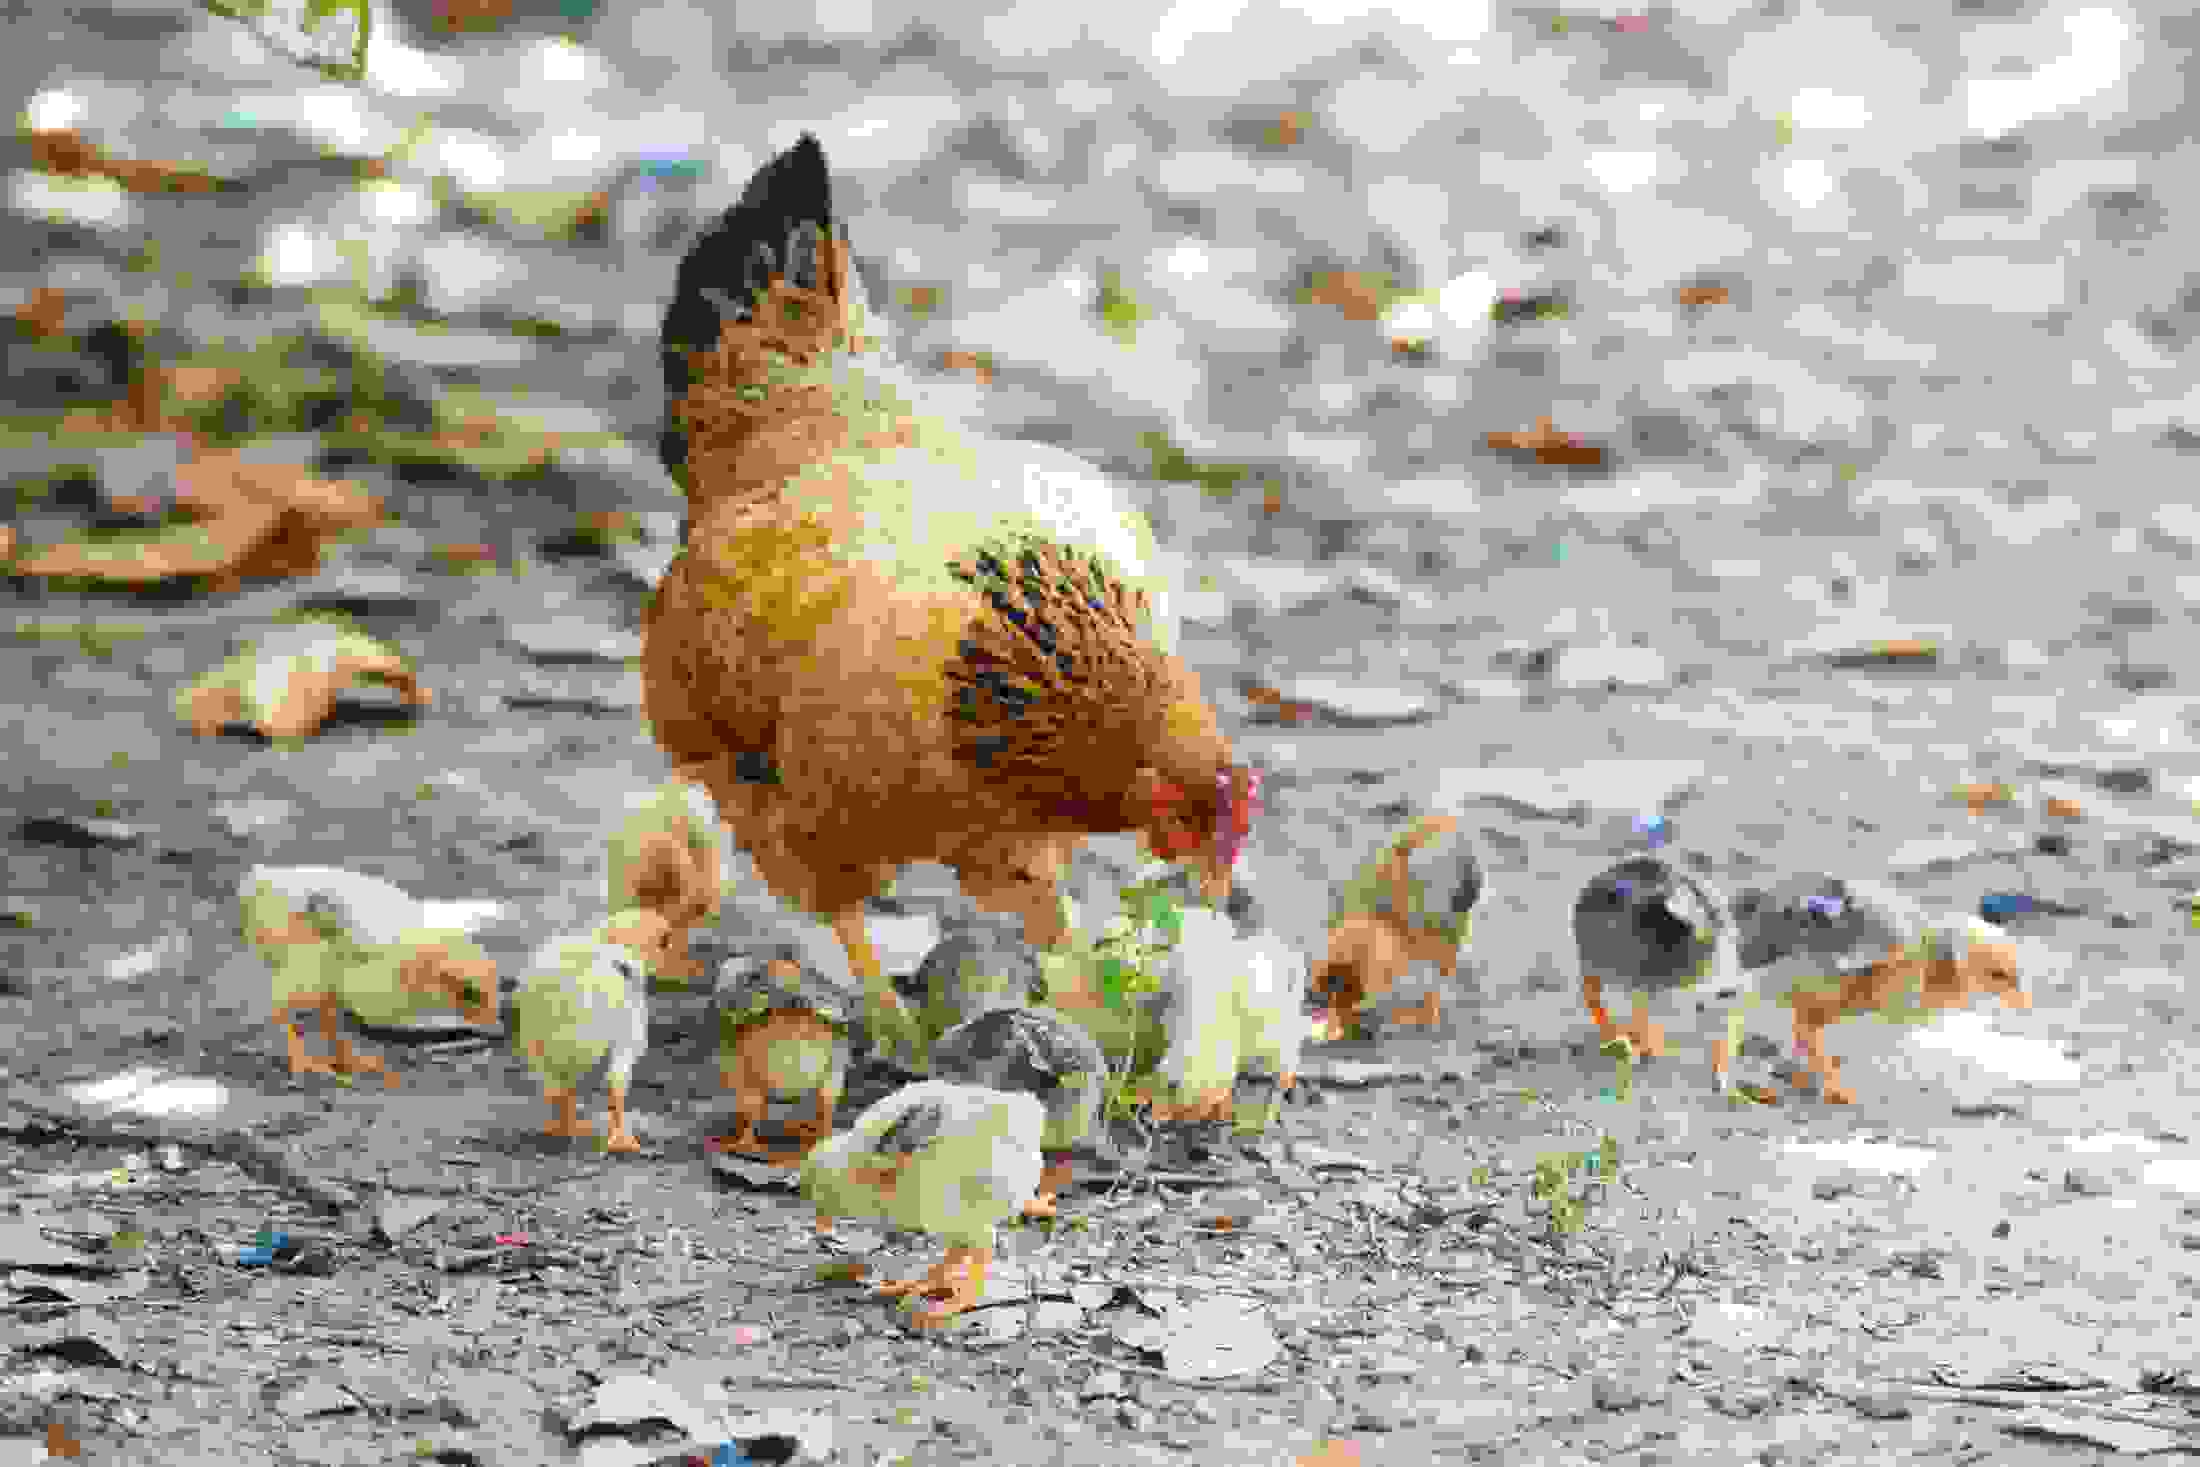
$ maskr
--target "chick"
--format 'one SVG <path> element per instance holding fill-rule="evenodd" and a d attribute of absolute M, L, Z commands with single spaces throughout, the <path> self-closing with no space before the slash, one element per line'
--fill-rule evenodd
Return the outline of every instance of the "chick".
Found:
<path fill-rule="evenodd" d="M 511 1010 L 514 1047 L 537 1074 L 554 1113 L 543 1132 L 552 1137 L 575 1138 L 593 1135 L 593 1127 L 578 1118 L 576 1093 L 580 1080 L 608 1054 L 608 1151 L 633 1153 L 640 1147 L 627 1122 L 626 1097 L 631 1072 L 647 1048 L 649 1015 L 646 952 L 663 950 L 668 925 L 654 913 L 630 909 L 613 915 L 588 933 L 552 938 L 537 948 Z"/>
<path fill-rule="evenodd" d="M 1166 1091 L 1177 1099 L 1156 1104 L 1156 1118 L 1168 1121 L 1231 1119 L 1234 1082 L 1247 1063 L 1257 1063 L 1275 1075 L 1281 1095 L 1294 1089 L 1303 1049 L 1317 1022 L 1306 1010 L 1307 960 L 1270 932 L 1241 935 L 1230 919 L 1212 908 L 1194 907 L 1184 911 L 1178 942 L 1162 961 L 1169 1043 L 1158 1070 Z"/>
<path fill-rule="evenodd" d="M 1739 970 L 1736 927 L 1724 897 L 1708 880 L 1685 871 L 1669 859 L 1645 854 L 1622 860 L 1587 881 L 1574 906 L 1573 930 L 1581 964 L 1583 1000 L 1605 1043 L 1624 1036 L 1636 1053 L 1656 1057 L 1665 1051 L 1664 1030 L 1648 1018 L 1651 995 L 1704 983 L 1728 985 Z M 1606 979 L 1621 981 L 1634 995 L 1634 1013 L 1628 1025 L 1615 1024 L 1601 1000 Z"/>
<path fill-rule="evenodd" d="M 719 973 L 720 1083 L 735 1093 L 736 1133 L 710 1142 L 719 1151 L 759 1155 L 778 1164 L 791 1164 L 831 1134 L 834 1112 L 844 1090 L 851 1049 L 849 1033 L 862 1007 L 860 987 L 851 979 L 837 982 L 807 959 L 801 944 L 781 943 L 756 958 L 727 963 Z M 756 1133 L 771 1097 L 814 1094 L 815 1120 L 802 1131 L 803 1151 L 790 1157 L 775 1153 Z"/>
<path fill-rule="evenodd" d="M 1275 1076 L 1278 1100 L 1294 1091 L 1305 1045 L 1315 1037 L 1323 1020 L 1309 1009 L 1310 964 L 1307 956 L 1274 933 L 1264 930 L 1242 938 L 1247 960 L 1244 984 L 1240 991 L 1240 1070 L 1249 1065 Z"/>
<path fill-rule="evenodd" d="M 920 1278 L 881 1285 L 877 1292 L 888 1297 L 916 1296 L 915 1324 L 926 1329 L 941 1326 L 979 1301 L 992 1258 L 993 1228 L 1035 1196 L 1043 1170 L 1041 1152 L 1047 1113 L 1035 1096 L 933 1080 L 916 1082 L 880 1100 L 858 1116 L 851 1130 L 834 1136 L 808 1154 L 799 1173 L 802 1192 L 817 1210 L 819 1232 L 827 1231 L 837 1216 L 876 1217 L 894 1226 L 938 1236 L 946 1246 L 945 1259 Z"/>
<path fill-rule="evenodd" d="M 1042 1143 L 1045 1165 L 1035 1196 L 1022 1207 L 1025 1216 L 1055 1217 L 1058 1193 L 1072 1182 L 1075 1173 L 1069 1150 L 1093 1134 L 1108 1074 L 1107 1061 L 1097 1041 L 1084 1028 L 1055 1011 L 1020 1006 L 994 1008 L 947 1031 L 931 1047 L 932 1074 L 937 1079 L 1037 1097 L 1046 1113 Z"/>
<path fill-rule="evenodd" d="M 1415 963 L 1434 963 L 1445 978 L 1455 977 L 1459 953 L 1472 936 L 1472 914 L 1485 895 L 1484 871 L 1458 821 L 1451 816 L 1425 816 L 1383 846 L 1339 892 L 1331 921 L 1326 958 L 1315 970 L 1312 987 L 1318 1001 L 1321 1037 L 1337 1040 L 1350 1032 L 1364 1004 L 1388 992 Z M 1432 986 L 1417 1008 L 1397 1015 L 1403 1021 L 1433 1026 L 1441 1021 L 1441 993 Z"/>
<path fill-rule="evenodd" d="M 608 911 L 640 909 L 655 913 L 666 922 L 667 940 L 645 956 L 654 973 L 687 982 L 700 976 L 701 968 L 687 953 L 687 932 L 716 918 L 721 901 L 720 850 L 714 821 L 691 806 L 691 788 L 672 780 L 637 804 L 608 844 Z"/>
<path fill-rule="evenodd" d="M 338 1029 L 342 1010 L 371 1026 L 397 1027 L 424 1010 L 440 1006 L 455 1009 L 471 1024 L 490 1028 L 497 1020 L 498 978 L 495 962 L 461 932 L 429 926 L 424 906 L 396 885 L 336 867 L 255 867 L 240 884 L 240 917 L 243 936 L 269 965 L 273 976 L 274 1023 L 284 1031 L 292 1074 L 381 1072 L 392 1089 L 399 1081 L 381 1058 L 358 1055 Z M 330 1058 L 309 1057 L 294 1015 L 306 1007 L 320 1009 L 322 1038 L 332 1051 Z"/>
<path fill-rule="evenodd" d="M 1040 1003 L 1046 991 L 1040 958 L 1012 921 L 980 918 L 963 922 L 934 945 L 910 977 L 894 981 L 915 1018 L 916 1051 L 893 1056 L 914 1074 L 934 1074 L 930 1048 L 941 1034 L 995 1009 Z"/>
<path fill-rule="evenodd" d="M 1981 993 L 1999 996 L 2007 1008 L 2028 1008 L 2016 949 L 1995 926 L 1966 914 L 1931 915 L 1908 897 L 1880 883 L 1809 873 L 1790 877 L 1765 890 L 1746 890 L 1735 898 L 1739 962 L 1747 972 L 1745 1002 L 1768 990 L 1792 1010 L 1795 1051 L 1806 1067 L 1793 1078 L 1799 1088 L 1816 1080 L 1826 1103 L 1853 1104 L 1856 1095 L 1840 1079 L 1840 1061 L 1826 1053 L 1822 1031 L 1842 1017 L 1874 1013 L 1891 1022 L 1919 1022 Z M 1726 1038 L 1715 1046 L 1714 1067 L 1724 1090 L 1726 1065 L 1739 1044 L 1742 1015 L 1738 1007 L 1729 1017 Z"/>

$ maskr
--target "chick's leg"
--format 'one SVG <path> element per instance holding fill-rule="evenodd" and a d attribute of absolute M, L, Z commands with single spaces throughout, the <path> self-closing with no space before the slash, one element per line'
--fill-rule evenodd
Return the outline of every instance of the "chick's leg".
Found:
<path fill-rule="evenodd" d="M 319 996 L 307 996 L 292 999 L 278 1006 L 274 1014 L 274 1022 L 284 1033 L 291 1070 L 294 1076 L 310 1073 L 333 1073 L 333 1060 L 309 1056 L 295 1016 L 296 1010 L 303 1007 L 318 1006 L 322 1001 Z"/>
<path fill-rule="evenodd" d="M 981 1298 L 992 1255 L 991 1248 L 949 1247 L 943 1260 L 919 1279 L 890 1282 L 877 1287 L 878 1295 L 890 1297 L 915 1296 L 924 1301 L 914 1312 L 913 1322 L 920 1327 L 938 1327 L 976 1304 Z"/>
<path fill-rule="evenodd" d="M 545 1089 L 545 1099 L 554 1107 L 554 1116 L 545 1124 L 544 1134 L 551 1137 L 564 1138 L 590 1137 L 594 1134 L 593 1126 L 578 1116 L 576 1092 L 572 1089 L 556 1090 Z"/>
<path fill-rule="evenodd" d="M 1600 976 L 1585 973 L 1582 979 L 1582 995 L 1585 1006 L 1596 1025 L 1601 1041 L 1608 1042 L 1619 1035 L 1620 1031 L 1602 1002 L 1602 985 Z"/>
<path fill-rule="evenodd" d="M 1800 1087 L 1807 1086 L 1813 1073 L 1818 1078 L 1821 1097 L 1828 1104 L 1845 1105 L 1854 1104 L 1855 1094 L 1841 1083 L 1838 1060 L 1827 1053 L 1824 1043 L 1825 1017 L 1798 1009 L 1794 1031 L 1796 1048 L 1806 1063 L 1806 1069 L 1795 1076 L 1795 1083 Z"/>
<path fill-rule="evenodd" d="M 1665 1036 L 1663 1027 L 1650 1019 L 1650 1000 L 1648 994 L 1639 992 L 1634 995 L 1632 1018 L 1625 1031 L 1640 1053 L 1648 1057 L 1661 1057 L 1665 1051 Z"/>
<path fill-rule="evenodd" d="M 831 1137 L 833 1120 L 839 1099 L 838 1089 L 821 1086 L 815 1095 L 813 1121 L 796 1132 L 803 1142 L 804 1153 Z"/>
<path fill-rule="evenodd" d="M 1074 1165 L 1068 1152 L 1049 1152 L 1035 1195 L 1022 1206 L 1023 1215 L 1032 1218 L 1054 1218 L 1057 1214 L 1058 1193 L 1074 1181 Z"/>
<path fill-rule="evenodd" d="M 394 1088 L 396 1081 L 380 1058 L 358 1053 L 350 1039 L 340 1031 L 342 1003 L 337 995 L 323 995 L 320 1001 L 322 1038 L 331 1050 L 332 1058 L 328 1068 L 333 1073 L 346 1076 L 379 1071 L 383 1073 L 388 1084 Z"/>
<path fill-rule="evenodd" d="M 608 1132 L 605 1149 L 613 1152 L 632 1153 L 641 1149 L 638 1139 L 629 1128 L 626 1104 L 627 1084 L 623 1078 L 615 1078 L 608 1084 Z"/>
<path fill-rule="evenodd" d="M 397 1082 L 381 1058 L 359 1053 L 348 1036 L 340 1033 L 341 1003 L 335 996 L 328 996 L 322 1002 L 322 1027 L 324 1040 L 330 1044 L 333 1056 L 332 1068 L 335 1073 L 348 1076 L 373 1072 L 383 1072 L 387 1084 L 394 1088 Z"/>
<path fill-rule="evenodd" d="M 1731 1064 L 1740 1048 L 1745 1025 L 1745 1010 L 1749 1001 L 1747 997 L 1729 1010 L 1725 1018 L 1722 1033 L 1713 1043 L 1712 1062 L 1714 1088 L 1718 1094 L 1727 1094 L 1732 1088 Z"/>
<path fill-rule="evenodd" d="M 758 1077 L 762 1074 L 762 1057 L 754 1051 L 765 1042 L 761 1030 L 753 1026 L 742 1031 L 736 1040 L 734 1054 L 720 1066 L 721 1087 L 734 1092 L 735 1129 L 731 1135 L 712 1138 L 710 1148 L 722 1152 L 753 1154 L 765 1149 L 756 1129 L 767 1109 L 768 1096 Z"/>
<path fill-rule="evenodd" d="M 382 1074 L 387 1088 L 399 1088 L 399 1079 L 382 1058 L 357 1052 L 349 1039 L 339 1038 L 335 1045 L 334 1067 L 337 1073 L 352 1075 L 377 1072 Z"/>

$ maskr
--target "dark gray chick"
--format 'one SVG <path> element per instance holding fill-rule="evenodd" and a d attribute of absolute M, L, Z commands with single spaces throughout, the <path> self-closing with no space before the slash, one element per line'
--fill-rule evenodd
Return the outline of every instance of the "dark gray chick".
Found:
<path fill-rule="evenodd" d="M 1595 875 L 1584 886 L 1574 907 L 1573 928 L 1581 965 L 1583 1000 L 1606 1043 L 1624 1034 L 1637 1053 L 1654 1056 L 1664 1053 L 1663 1029 L 1649 1020 L 1649 997 L 1706 982 L 1726 988 L 1739 970 L 1736 926 L 1724 896 L 1706 879 L 1681 869 L 1672 859 L 1643 854 L 1624 860 Z M 1633 994 L 1634 1012 L 1627 1025 L 1615 1024 L 1601 1000 L 1605 980 L 1616 980 Z"/>
<path fill-rule="evenodd" d="M 915 1052 L 891 1056 L 915 1074 L 933 1074 L 929 1047 L 946 1031 L 995 1009 L 1039 1003 L 1046 988 L 1037 952 L 1023 938 L 1016 919 L 980 919 L 962 922 L 932 947 L 913 974 L 893 981 L 916 1019 Z"/>
<path fill-rule="evenodd" d="M 1046 1117 L 1042 1143 L 1045 1166 L 1035 1197 L 1023 1207 L 1027 1217 L 1054 1217 L 1057 1194 L 1074 1178 L 1069 1149 L 1092 1135 L 1108 1073 L 1106 1059 L 1097 1041 L 1082 1026 L 1050 1010 L 1021 1007 L 996 1008 L 946 1031 L 932 1044 L 932 1072 L 935 1079 L 1034 1096 L 1042 1105 Z"/>

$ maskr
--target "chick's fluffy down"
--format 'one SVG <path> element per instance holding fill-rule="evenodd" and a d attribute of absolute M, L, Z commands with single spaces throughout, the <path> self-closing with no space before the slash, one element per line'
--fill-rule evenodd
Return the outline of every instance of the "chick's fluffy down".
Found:
<path fill-rule="evenodd" d="M 610 1053 L 612 1077 L 621 1085 L 647 1047 L 649 1017 L 646 976 L 637 954 L 628 946 L 603 940 L 600 928 L 594 933 L 550 939 L 534 952 L 510 1015 L 515 1045 L 526 1061 L 555 1089 L 572 1090 L 598 1060 Z"/>
<path fill-rule="evenodd" d="M 326 932 L 342 934 L 362 946 L 389 945 L 402 941 L 409 931 L 429 925 L 423 903 L 390 882 L 345 869 L 322 866 L 257 866 L 245 875 L 239 889 L 249 938 L 261 927 L 280 929 L 287 913 L 306 915 Z"/>
<path fill-rule="evenodd" d="M 1230 1088 L 1256 1040 L 1280 1058 L 1287 1049 L 1295 1063 L 1303 1032 L 1293 1044 L 1290 1024 L 1284 1016 L 1271 1017 L 1264 1002 L 1253 999 L 1256 982 L 1264 1000 L 1289 982 L 1289 968 L 1280 970 L 1262 944 L 1241 939 L 1229 918 L 1211 908 L 1187 908 L 1177 944 L 1163 959 L 1161 976 L 1168 999 L 1168 1046 L 1160 1067 L 1161 1078 L 1181 1095 L 1200 1095 Z M 1295 1016 L 1299 1006 L 1295 1000 L 1288 1006 Z"/>
<path fill-rule="evenodd" d="M 923 1081 L 904 1087 L 866 1109 L 847 1132 L 837 1134 L 811 1152 L 799 1171 L 802 1193 L 821 1214 L 836 1217 L 868 1217 L 937 1237 L 954 1247 L 990 1248 L 993 1227 L 1033 1197 L 1040 1182 L 1045 1111 L 1035 1097 L 939 1081 Z"/>

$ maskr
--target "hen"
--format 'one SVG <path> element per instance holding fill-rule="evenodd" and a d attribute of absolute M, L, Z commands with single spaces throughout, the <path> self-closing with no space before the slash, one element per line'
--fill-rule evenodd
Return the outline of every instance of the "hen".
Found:
<path fill-rule="evenodd" d="M 1793 1077 L 1800 1088 L 1816 1077 L 1822 1098 L 1830 1104 L 1853 1104 L 1855 1095 L 1840 1079 L 1840 1061 L 1826 1053 L 1822 1031 L 1842 1017 L 1874 1013 L 1892 1022 L 1918 1022 L 1981 993 L 1998 996 L 2007 1008 L 2028 1008 L 2015 947 L 1992 924 L 1960 913 L 1933 917 L 1909 899 L 1884 885 L 1811 873 L 1790 877 L 1767 890 L 1744 890 L 1735 900 L 1740 962 L 1747 971 L 1745 1004 L 1769 990 L 1792 1011 L 1794 1050 L 1806 1067 Z M 1743 1009 L 1735 1009 L 1713 1060 L 1723 1088 L 1726 1064 L 1739 1043 Z"/>
<path fill-rule="evenodd" d="M 708 789 L 729 829 L 782 901 L 827 920 L 874 1001 L 896 1005 L 864 928 L 865 902 L 909 862 L 944 862 L 980 907 L 1021 918 L 1027 939 L 1049 948 L 1064 936 L 1055 892 L 1070 850 L 1089 833 L 1139 832 L 1156 852 L 1196 865 L 1203 885 L 1222 896 L 1257 807 L 1257 772 L 1239 766 L 1195 675 L 1171 652 L 1172 628 L 1153 577 L 1151 532 L 1101 477 L 1061 451 L 967 436 L 917 412 L 881 378 L 856 364 L 866 345 L 850 333 L 851 261 L 820 145 L 809 134 L 760 169 L 741 198 L 683 259 L 661 333 L 671 421 L 660 446 L 689 500 L 686 540 L 644 612 L 644 710 L 677 775 Z"/>

